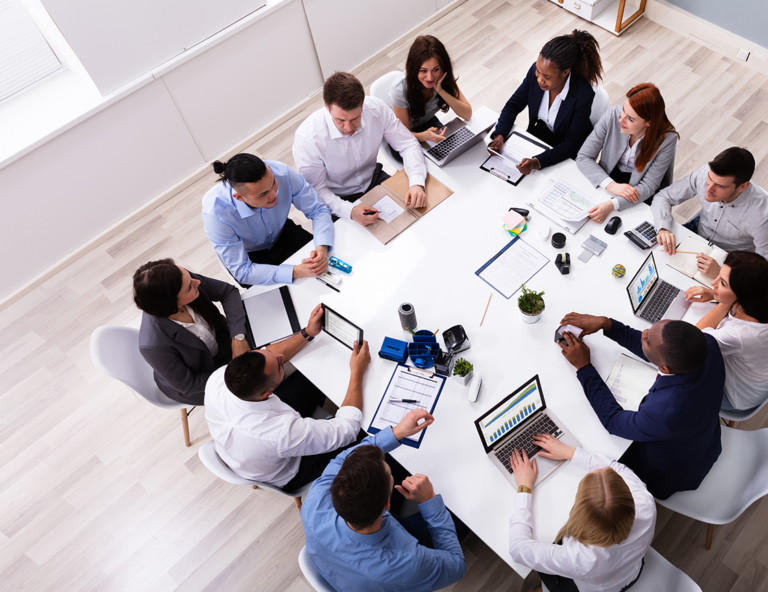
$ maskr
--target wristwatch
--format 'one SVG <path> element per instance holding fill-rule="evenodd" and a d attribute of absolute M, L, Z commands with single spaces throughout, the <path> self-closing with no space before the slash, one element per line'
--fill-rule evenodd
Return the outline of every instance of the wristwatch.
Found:
<path fill-rule="evenodd" d="M 314 338 L 314 337 L 308 334 L 305 328 L 302 328 L 301 330 L 301 334 L 305 339 L 307 342 L 311 342 Z"/>
<path fill-rule="evenodd" d="M 526 486 L 521 485 L 521 486 L 518 487 L 517 492 L 520 493 L 525 493 L 532 494 L 532 489 Z"/>
<path fill-rule="evenodd" d="M 243 334 L 238 334 L 233 337 L 234 340 L 243 341 L 245 340 L 245 335 Z"/>

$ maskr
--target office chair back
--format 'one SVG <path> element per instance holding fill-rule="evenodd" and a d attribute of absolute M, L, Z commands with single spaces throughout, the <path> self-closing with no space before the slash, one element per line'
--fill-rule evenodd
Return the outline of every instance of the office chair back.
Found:
<path fill-rule="evenodd" d="M 602 86 L 598 85 L 594 88 L 595 92 L 595 96 L 593 100 L 592 108 L 590 116 L 590 121 L 593 127 L 594 127 L 602 116 L 607 110 L 609 106 L 609 96 L 606 90 Z"/>
<path fill-rule="evenodd" d="M 152 368 L 141 355 L 139 349 L 139 329 L 121 326 L 103 326 L 98 328 L 92 333 L 90 347 L 92 360 L 98 371 L 105 375 L 120 381 L 145 399 L 158 407 L 166 409 L 179 409 L 192 407 L 174 401 L 166 396 L 157 386 L 154 380 L 154 373 Z"/>
<path fill-rule="evenodd" d="M 768 404 L 768 397 L 766 400 L 754 409 L 742 411 L 732 411 L 720 410 L 720 417 L 729 421 L 729 426 L 733 427 L 734 423 L 747 420 L 759 413 L 766 404 Z"/>
<path fill-rule="evenodd" d="M 392 108 L 392 102 L 389 94 L 394 81 L 403 73 L 400 71 L 392 71 L 382 76 L 372 83 L 370 92 L 371 96 L 378 98 L 383 101 Z"/>
<path fill-rule="evenodd" d="M 645 563 L 642 574 L 635 585 L 631 588 L 632 592 L 701 592 L 701 588 L 686 574 L 670 563 L 653 548 L 649 548 L 645 558 Z"/>
<path fill-rule="evenodd" d="M 336 592 L 335 590 L 319 573 L 309 557 L 305 545 L 301 550 L 299 556 L 299 563 L 302 573 L 316 592 Z"/>

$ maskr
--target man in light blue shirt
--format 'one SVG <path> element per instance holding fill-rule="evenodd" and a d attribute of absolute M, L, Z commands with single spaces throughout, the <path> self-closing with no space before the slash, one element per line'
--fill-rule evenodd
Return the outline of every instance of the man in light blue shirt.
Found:
<path fill-rule="evenodd" d="M 301 510 L 308 554 L 320 574 L 339 592 L 381 591 L 416 592 L 441 589 L 464 578 L 466 564 L 451 515 L 445 506 L 440 495 L 436 495 L 427 477 L 419 474 L 407 478 L 396 489 L 408 499 L 416 501 L 431 536 L 433 549 L 422 545 L 390 514 L 390 496 L 395 481 L 383 454 L 398 447 L 402 439 L 418 432 L 433 422 L 432 416 L 421 408 L 408 413 L 398 425 L 367 437 L 357 446 L 344 451 L 331 462 L 309 491 Z"/>
<path fill-rule="evenodd" d="M 214 162 L 214 171 L 220 174 L 219 183 L 205 194 L 203 201 L 203 219 L 205 232 L 220 258 L 235 279 L 244 286 L 260 284 L 291 283 L 295 277 L 319 276 L 327 269 L 329 252 L 333 242 L 333 228 L 331 215 L 327 206 L 319 200 L 317 193 L 301 176 L 285 164 L 275 161 L 263 161 L 254 155 L 242 153 L 234 156 L 226 163 Z M 287 218 L 292 204 L 313 222 L 315 250 L 297 266 L 282 263 L 311 240 L 313 236 Z"/>

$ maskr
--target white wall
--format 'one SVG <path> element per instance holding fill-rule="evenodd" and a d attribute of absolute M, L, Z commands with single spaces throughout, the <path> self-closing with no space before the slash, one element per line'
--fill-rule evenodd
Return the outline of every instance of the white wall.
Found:
<path fill-rule="evenodd" d="M 237 21 L 265 4 L 266 0 L 228 0 L 221 2 L 209 0 L 43 0 L 43 4 L 103 95 L 110 93 Z"/>
<path fill-rule="evenodd" d="M 0 261 L 0 274 L 3 278 L 1 297 L 35 277 L 66 254 L 133 211 L 151 198 L 205 163 L 162 81 L 154 81 L 6 167 L 0 170 L 0 193 L 3 197 L 3 215 L 0 219 L 0 234 L 5 255 Z"/>
<path fill-rule="evenodd" d="M 436 0 L 303 0 L 324 78 L 328 77 L 336 71 L 348 71 L 360 64 L 379 50 L 425 20 L 436 11 Z"/>
<path fill-rule="evenodd" d="M 209 161 L 321 87 L 324 80 L 321 74 L 308 26 L 300 0 L 285 5 L 267 18 L 258 21 L 243 31 L 213 47 L 197 58 L 178 67 L 162 76 L 173 99 L 205 159 Z"/>

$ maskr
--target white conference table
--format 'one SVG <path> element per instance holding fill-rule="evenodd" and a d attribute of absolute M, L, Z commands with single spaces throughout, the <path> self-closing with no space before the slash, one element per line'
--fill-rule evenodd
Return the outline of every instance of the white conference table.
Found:
<path fill-rule="evenodd" d="M 298 279 L 290 289 L 300 322 L 305 324 L 312 309 L 321 301 L 362 328 L 373 358 L 364 378 L 363 428 L 367 430 L 396 365 L 377 356 L 385 336 L 410 341 L 399 323 L 398 306 L 405 301 L 414 304 L 419 329 L 442 330 L 461 323 L 470 339 L 471 348 L 460 355 L 470 361 L 484 381 L 477 402 L 468 402 L 468 390 L 449 377 L 434 411 L 435 422 L 428 428 L 419 450 L 402 445 L 391 454 L 410 472 L 426 474 L 449 508 L 524 579 L 531 569 L 513 561 L 508 552 L 508 523 L 515 491 L 485 454 L 473 421 L 538 373 L 546 402 L 585 448 L 618 459 L 631 442 L 608 434 L 592 409 L 572 368 L 553 339 L 562 316 L 572 311 L 609 316 L 642 330 L 650 325 L 633 315 L 625 287 L 649 253 L 634 246 L 622 233 L 653 217 L 645 203 L 618 213 L 624 224 L 614 236 L 606 234 L 600 225 L 590 221 L 575 235 L 567 234 L 566 252 L 571 254 L 571 273 L 562 276 L 553 263 L 558 251 L 538 236 L 541 223 L 549 223 L 553 233 L 561 230 L 534 209 L 523 238 L 551 260 L 529 283 L 529 288 L 544 292 L 545 310 L 538 324 L 524 324 L 516 304 L 517 294 L 507 301 L 474 273 L 511 239 L 499 220 L 512 206 L 529 209 L 524 200 L 542 191 L 549 178 L 560 178 L 584 194 L 607 199 L 607 191 L 593 188 L 571 160 L 530 175 L 515 187 L 478 168 L 488 156 L 483 142 L 441 169 L 428 161 L 429 172 L 453 190 L 453 195 L 385 246 L 361 226 L 348 220 L 336 221 L 332 254 L 354 266 L 353 274 L 344 277 L 339 294 L 311 278 Z M 341 403 L 348 387 L 350 350 L 323 333 L 294 357 L 291 362 L 337 405 Z M 583 471 L 568 464 L 535 488 L 533 507 L 534 537 L 549 542 L 566 521 Z M 595 367 L 605 379 L 623 349 L 601 334 L 587 337 Z M 653 250 L 661 277 L 683 289 L 698 283 L 665 265 L 668 256 L 657 247 Z M 584 264 L 577 258 L 589 233 L 609 244 L 603 253 Z M 694 304 L 686 314 L 686 320 L 701 318 L 709 305 Z M 628 274 L 620 281 L 610 274 L 614 264 L 624 264 Z M 244 298 L 275 287 L 257 285 L 243 294 Z M 298 262 L 313 248 L 309 245 L 287 261 Z M 480 322 L 490 293 L 494 292 L 482 328 Z M 476 117 L 497 117 L 483 107 Z M 678 226 L 676 234 L 681 238 L 689 232 Z"/>

